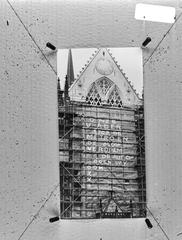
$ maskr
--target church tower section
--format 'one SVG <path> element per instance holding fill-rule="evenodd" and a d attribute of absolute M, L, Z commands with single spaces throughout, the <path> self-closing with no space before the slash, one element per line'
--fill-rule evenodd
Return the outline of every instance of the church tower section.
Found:
<path fill-rule="evenodd" d="M 60 165 L 60 214 L 61 218 L 71 219 L 90 218 L 132 218 L 145 217 L 146 211 L 145 157 L 144 115 L 143 104 L 143 100 L 139 98 L 137 94 L 124 74 L 121 70 L 108 50 L 104 48 L 97 51 L 90 62 L 80 74 L 78 78 L 73 81 L 74 74 L 71 50 L 69 50 L 68 59 L 67 72 L 64 91 L 60 90 L 59 80 L 58 83 L 59 123 L 59 143 Z"/>

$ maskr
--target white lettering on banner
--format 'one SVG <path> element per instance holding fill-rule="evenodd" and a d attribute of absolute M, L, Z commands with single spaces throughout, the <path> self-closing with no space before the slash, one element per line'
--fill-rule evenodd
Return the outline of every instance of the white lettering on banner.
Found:
<path fill-rule="evenodd" d="M 87 145 L 86 150 L 92 152 L 96 152 L 96 147 L 95 146 L 91 147 L 92 146 L 88 146 Z"/>
<path fill-rule="evenodd" d="M 102 164 L 102 160 L 99 160 L 99 164 Z"/>
<path fill-rule="evenodd" d="M 117 130 L 121 130 L 121 126 L 119 125 L 115 125 L 111 124 L 111 129 Z"/>
<path fill-rule="evenodd" d="M 111 149 L 107 147 L 99 147 L 98 150 L 99 152 L 104 153 L 111 153 Z"/>
<path fill-rule="evenodd" d="M 110 165 L 117 166 L 125 166 L 129 163 L 128 162 L 127 160 L 120 160 L 112 159 L 114 160 L 102 159 L 94 159 L 93 163 L 97 165 L 98 166 L 93 166 L 88 169 L 91 170 L 91 169 L 96 170 L 103 169 L 103 166 L 101 165 L 112 166 Z"/>
<path fill-rule="evenodd" d="M 106 141 L 109 141 L 110 140 L 108 135 L 102 135 L 101 138 Z"/>
<path fill-rule="evenodd" d="M 96 147 L 94 145 L 93 150 L 93 152 L 96 152 Z"/>
<path fill-rule="evenodd" d="M 78 113 L 81 117 L 81 118 L 85 117 L 85 113 L 84 112 L 80 113 L 78 111 Z"/>
<path fill-rule="evenodd" d="M 111 121 L 111 129 L 121 130 L 121 126 L 119 125 L 120 121 L 112 120 Z"/>
<path fill-rule="evenodd" d="M 98 124 L 98 128 L 105 129 L 109 129 L 109 125 L 105 124 L 104 125 Z"/>
<path fill-rule="evenodd" d="M 102 154 L 102 158 L 106 159 L 104 158 L 110 158 L 110 155 L 108 154 Z"/>
<path fill-rule="evenodd" d="M 127 163 L 126 161 L 123 161 L 123 162 L 124 167 Z"/>
<path fill-rule="evenodd" d="M 98 128 L 106 129 L 109 129 L 109 120 L 107 119 L 101 120 L 103 119 L 99 119 L 98 122 L 98 126 L 97 124 Z"/>
<path fill-rule="evenodd" d="M 103 148 L 101 147 L 99 147 L 98 150 L 98 152 L 103 152 Z"/>
<path fill-rule="evenodd" d="M 124 157 L 128 160 L 134 159 L 133 158 L 133 156 L 128 156 L 128 155 Z"/>
<path fill-rule="evenodd" d="M 122 145 L 118 143 L 111 143 L 111 147 L 115 147 L 120 148 Z"/>
<path fill-rule="evenodd" d="M 89 118 L 89 121 L 95 123 L 96 123 L 96 119 L 92 118 Z"/>
<path fill-rule="evenodd" d="M 86 126 L 87 128 L 91 127 L 91 123 L 87 122 L 86 121 Z"/>
<path fill-rule="evenodd" d="M 113 141 L 114 140 L 114 136 L 110 136 L 110 141 Z"/>
<path fill-rule="evenodd" d="M 97 135 L 97 130 L 95 129 L 89 130 L 91 129 L 86 129 L 85 134 L 88 135 Z"/>
<path fill-rule="evenodd" d="M 98 130 L 98 134 L 101 135 L 109 135 L 109 131 L 104 131 Z"/>
<path fill-rule="evenodd" d="M 92 147 L 87 146 L 86 149 L 88 151 L 92 151 Z"/>
<path fill-rule="evenodd" d="M 91 146 L 96 146 L 98 144 L 94 141 L 87 141 L 84 143 L 88 146 L 93 145 Z"/>
<path fill-rule="evenodd" d="M 112 150 L 112 154 L 113 153 L 123 154 L 121 153 L 123 152 L 121 148 L 113 148 Z"/>
<path fill-rule="evenodd" d="M 111 155 L 111 157 L 112 159 L 121 160 L 123 159 L 123 156 L 121 155 Z"/>
<path fill-rule="evenodd" d="M 123 140 L 123 142 L 128 142 L 128 137 L 124 137 Z"/>
<path fill-rule="evenodd" d="M 94 161 L 93 161 L 96 165 L 97 163 L 97 159 L 94 159 Z"/>
<path fill-rule="evenodd" d="M 91 110 L 86 115 L 83 113 L 82 123 L 84 122 L 85 129 L 83 127 L 84 145 L 83 150 L 88 152 L 83 152 L 87 167 L 86 168 L 86 177 L 88 184 L 92 188 L 91 182 L 93 181 L 93 177 L 97 172 L 101 171 L 103 175 L 108 172 L 111 167 L 119 167 L 113 170 L 117 172 L 122 170 L 122 167 L 132 166 L 130 165 L 134 163 L 134 161 L 127 161 L 136 159 L 134 156 L 129 156 L 129 150 L 127 151 L 128 144 L 122 144 L 130 142 L 133 138 L 133 135 L 122 132 L 122 128 L 125 128 L 125 123 L 118 119 L 111 119 L 116 116 L 112 115 L 110 120 L 108 113 L 98 113 L 98 115 L 95 114 L 93 109 L 89 109 Z M 135 148 L 131 142 L 131 149 Z M 102 119 L 97 118 L 102 116 Z"/>
<path fill-rule="evenodd" d="M 87 177 L 87 181 L 90 182 L 91 182 L 91 177 Z"/>
<path fill-rule="evenodd" d="M 106 142 L 104 142 L 103 145 L 103 147 L 108 147 L 106 146 L 110 147 L 110 143 Z"/>
<path fill-rule="evenodd" d="M 96 135 L 86 135 L 86 139 L 91 140 L 96 140 Z"/>

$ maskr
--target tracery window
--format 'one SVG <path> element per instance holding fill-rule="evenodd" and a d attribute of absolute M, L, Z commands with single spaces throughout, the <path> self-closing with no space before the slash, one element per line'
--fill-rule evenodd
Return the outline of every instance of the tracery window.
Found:
<path fill-rule="evenodd" d="M 93 83 L 87 95 L 86 100 L 87 103 L 93 105 L 102 105 L 103 103 L 104 102 L 111 106 L 120 107 L 122 106 L 122 102 L 118 87 L 109 79 L 106 77 L 102 77 L 104 78 L 99 79 Z"/>
<path fill-rule="evenodd" d="M 107 103 L 112 106 L 114 106 L 121 107 L 122 105 L 122 103 L 121 98 L 119 94 L 116 85 L 110 94 L 108 98 Z"/>
<path fill-rule="evenodd" d="M 95 85 L 95 84 L 94 82 L 86 98 L 86 102 L 89 104 L 94 105 L 101 105 L 101 98 Z"/>
<path fill-rule="evenodd" d="M 97 84 L 100 88 L 103 94 L 106 95 L 108 91 L 111 87 L 113 85 L 112 81 L 105 77 L 102 78 L 97 81 Z"/>

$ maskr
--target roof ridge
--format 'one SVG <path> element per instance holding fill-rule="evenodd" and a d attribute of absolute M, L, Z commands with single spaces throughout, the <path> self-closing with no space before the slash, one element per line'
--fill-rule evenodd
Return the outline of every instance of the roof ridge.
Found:
<path fill-rule="evenodd" d="M 87 60 L 87 64 L 83 65 L 85 66 L 81 68 L 83 69 L 79 71 L 79 75 L 78 73 L 77 76 L 74 80 L 74 81 L 70 87 L 71 89 L 75 83 L 76 85 L 76 83 L 80 78 L 85 71 L 89 66 L 97 54 L 100 52 L 101 48 L 97 48 L 97 50 L 95 50 L 91 57 Z"/>
<path fill-rule="evenodd" d="M 126 74 L 118 63 L 115 59 L 115 57 L 113 57 L 112 52 L 111 54 L 110 49 L 106 48 L 107 51 L 110 56 L 118 68 L 120 72 L 121 72 L 123 76 L 130 86 L 133 91 L 137 96 L 140 100 L 140 98 L 139 95 L 131 82 L 132 81 L 129 81 L 127 76 L 126 75 Z"/>
<path fill-rule="evenodd" d="M 78 80 L 82 74 L 89 65 L 100 50 L 102 48 L 97 48 L 99 49 L 95 50 L 91 57 L 89 57 L 89 58 L 86 62 L 88 63 L 85 63 L 84 67 L 80 68 L 83 69 L 79 71 L 79 75 L 78 73 L 76 78 L 74 79 L 77 80 Z"/>

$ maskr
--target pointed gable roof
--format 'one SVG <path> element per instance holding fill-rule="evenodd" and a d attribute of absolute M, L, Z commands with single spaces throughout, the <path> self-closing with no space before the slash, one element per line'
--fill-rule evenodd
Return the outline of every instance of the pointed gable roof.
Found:
<path fill-rule="evenodd" d="M 60 78 L 58 76 L 57 86 L 57 90 L 60 91 L 61 90 L 60 83 Z"/>
<path fill-rule="evenodd" d="M 69 84 L 67 75 L 66 74 L 65 81 L 64 94 L 64 100 L 66 100 L 64 101 L 69 100 Z"/>
<path fill-rule="evenodd" d="M 68 86 L 70 87 L 74 81 L 74 73 L 73 62 L 71 49 L 69 49 L 68 56 L 67 71 Z"/>
<path fill-rule="evenodd" d="M 92 84 L 100 79 L 104 77 L 110 80 L 113 84 L 117 86 L 121 94 L 123 104 L 125 105 L 140 104 L 141 100 L 131 84 L 123 71 L 117 63 L 114 58 L 111 54 L 108 49 L 104 48 L 100 48 L 100 49 L 94 53 L 90 59 L 90 61 L 83 70 L 78 77 L 74 82 L 70 88 L 69 93 L 71 99 L 77 101 L 85 101 L 87 95 Z"/>

